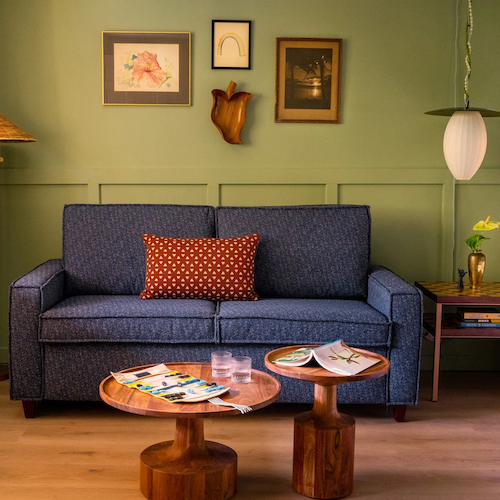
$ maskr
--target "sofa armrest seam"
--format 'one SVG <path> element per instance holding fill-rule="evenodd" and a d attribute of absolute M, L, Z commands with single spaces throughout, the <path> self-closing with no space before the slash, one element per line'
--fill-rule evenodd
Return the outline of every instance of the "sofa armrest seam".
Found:
<path fill-rule="evenodd" d="M 63 267 L 61 262 L 61 268 L 53 274 L 48 277 L 44 282 L 37 286 L 26 286 L 22 285 L 20 286 L 16 286 L 16 283 L 35 271 L 49 262 L 54 261 L 62 261 L 59 259 L 50 259 L 40 264 L 23 275 L 14 281 L 10 286 L 17 289 L 30 288 L 39 288 L 47 283 L 53 277 L 60 273 L 64 271 L 64 267 Z"/>
<path fill-rule="evenodd" d="M 58 276 L 62 274 L 64 274 L 64 270 L 62 267 L 61 269 L 50 276 L 45 282 L 40 285 L 41 290 L 42 289 L 45 287 Z"/>
<path fill-rule="evenodd" d="M 415 293 L 407 292 L 392 292 L 386 285 L 383 281 L 374 276 L 374 272 L 368 272 L 368 282 L 371 278 L 383 287 L 392 295 L 411 296 L 415 295 Z M 378 266 L 384 269 L 398 277 L 402 281 L 412 288 L 414 292 L 418 292 L 417 288 L 413 285 L 405 280 L 400 276 L 389 269 L 383 266 Z"/>

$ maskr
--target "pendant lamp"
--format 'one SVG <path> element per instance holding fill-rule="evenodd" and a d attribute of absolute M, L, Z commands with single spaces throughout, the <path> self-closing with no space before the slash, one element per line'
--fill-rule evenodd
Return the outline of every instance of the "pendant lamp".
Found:
<path fill-rule="evenodd" d="M 466 55 L 465 60 L 467 71 L 464 83 L 464 107 L 450 108 L 441 109 L 427 112 L 426 115 L 451 116 L 446 128 L 443 141 L 443 148 L 446 164 L 456 180 L 470 180 L 479 168 L 485 156 L 487 145 L 487 131 L 482 117 L 500 117 L 500 111 L 482 108 L 469 108 L 468 84 L 471 73 L 471 40 L 473 28 L 472 0 L 468 0 L 468 11 L 466 37 Z"/>
<path fill-rule="evenodd" d="M 36 142 L 35 138 L 29 134 L 28 134 L 8 120 L 7 118 L 0 114 L 0 142 Z M 0 163 L 4 159 L 0 156 Z"/>

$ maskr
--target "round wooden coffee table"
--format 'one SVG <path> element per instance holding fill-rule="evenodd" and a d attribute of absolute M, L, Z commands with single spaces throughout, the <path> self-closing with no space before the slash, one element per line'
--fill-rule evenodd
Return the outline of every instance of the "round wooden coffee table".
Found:
<path fill-rule="evenodd" d="M 176 427 L 174 440 L 158 443 L 145 449 L 140 456 L 140 489 L 143 495 L 150 500 L 225 500 L 234 495 L 236 486 L 237 455 L 231 448 L 215 442 L 205 441 L 203 418 L 232 416 L 241 414 L 238 410 L 229 407 L 217 406 L 209 402 L 189 403 L 170 403 L 119 384 L 113 377 L 109 375 L 100 385 L 100 396 L 107 404 L 124 411 L 147 416 L 176 418 Z M 169 368 L 210 382 L 216 380 L 231 388 L 229 392 L 220 397 L 225 401 L 249 406 L 254 410 L 267 406 L 278 399 L 281 389 L 279 382 L 271 375 L 253 369 L 251 383 L 244 384 L 232 383 L 230 379 L 212 379 L 210 363 L 167 363 Z M 147 368 L 154 365 L 148 365 L 124 370 L 124 372 Z"/>
<path fill-rule="evenodd" d="M 265 356 L 265 365 L 270 371 L 289 377 L 315 383 L 314 402 L 312 411 L 301 413 L 295 417 L 294 432 L 293 487 L 298 493 L 312 498 L 325 499 L 341 498 L 350 494 L 353 487 L 355 420 L 350 416 L 339 412 L 336 404 L 337 385 L 345 383 L 377 378 L 389 373 L 390 362 L 384 356 L 360 349 L 355 350 L 368 356 L 380 359 L 379 363 L 356 375 L 346 376 L 335 374 L 320 367 L 286 367 L 273 364 L 274 360 L 301 347 L 318 347 L 317 345 L 284 347 L 270 352 Z"/>

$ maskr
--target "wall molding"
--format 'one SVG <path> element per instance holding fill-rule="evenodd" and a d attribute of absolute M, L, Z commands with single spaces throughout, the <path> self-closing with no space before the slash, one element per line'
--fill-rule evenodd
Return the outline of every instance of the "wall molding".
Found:
<path fill-rule="evenodd" d="M 292 186 L 303 187 L 322 186 L 323 203 L 342 203 L 342 189 L 351 186 L 381 186 L 382 190 L 389 186 L 432 186 L 433 197 L 438 192 L 436 216 L 439 217 L 439 231 L 434 233 L 439 239 L 439 248 L 436 255 L 439 261 L 438 279 L 449 280 L 453 272 L 452 252 L 454 235 L 453 230 L 453 212 L 455 204 L 453 189 L 453 178 L 447 169 L 388 168 L 384 169 L 366 168 L 352 169 L 298 168 L 262 168 L 242 169 L 234 168 L 143 168 L 138 169 L 120 168 L 99 169 L 95 168 L 81 169 L 20 169 L 0 168 L 0 185 L 8 194 L 10 185 L 17 194 L 19 187 L 30 187 L 31 193 L 37 186 L 41 188 L 57 186 L 78 187 L 88 203 L 101 203 L 109 191 L 121 186 L 145 186 L 187 187 L 202 186 L 207 205 L 220 206 L 223 192 L 231 191 L 238 193 L 238 187 L 250 186 L 252 190 L 257 186 L 264 186 L 269 190 Z M 500 186 L 500 169 L 481 168 L 471 181 L 457 181 L 455 186 Z M 8 348 L 3 345 L 0 349 L 0 363 L 8 363 Z M 431 357 L 427 349 L 424 353 L 423 370 L 431 367 Z M 454 366 L 454 343 L 450 347 L 450 367 Z M 0 340 L 7 342 L 7 332 L 0 332 Z M 487 364 L 495 369 L 492 361 Z M 130 193 L 134 188 L 127 187 Z M 464 366 L 458 362 L 457 367 Z"/>
<path fill-rule="evenodd" d="M 342 186 L 353 185 L 436 185 L 441 187 L 442 193 L 440 259 L 440 279 L 447 280 L 453 273 L 452 264 L 449 257 L 453 251 L 453 212 L 455 205 L 453 190 L 453 179 L 448 169 L 404 168 L 352 168 L 348 169 L 318 168 L 268 168 L 258 167 L 250 169 L 230 168 L 173 168 L 90 168 L 68 169 L 20 169 L 0 168 L 0 185 L 44 185 L 87 186 L 87 199 L 89 203 L 102 203 L 102 188 L 108 185 L 206 185 L 206 205 L 217 206 L 221 204 L 221 191 L 224 186 L 269 185 L 324 185 L 324 203 L 339 203 L 339 192 Z M 481 168 L 470 181 L 456 181 L 456 186 L 465 185 L 500 185 L 500 169 Z"/>
<path fill-rule="evenodd" d="M 18 169 L 0 168 L 0 185 L 86 185 L 88 190 L 88 203 L 102 203 L 102 187 L 108 185 L 156 185 L 160 184 L 173 185 L 179 184 L 186 185 L 194 184 L 206 186 L 206 204 L 216 206 L 221 205 L 221 188 L 227 185 L 325 185 L 325 203 L 336 204 L 339 200 L 339 189 L 344 185 L 438 185 L 442 188 L 441 239 L 441 279 L 449 279 L 452 272 L 449 256 L 452 252 L 453 230 L 453 179 L 448 169 L 402 168 L 359 168 L 343 169 L 321 168 L 268 168 L 258 167 L 250 169 L 230 168 L 105 168 L 53 169 Z M 457 181 L 456 184 L 483 185 L 500 184 L 500 169 L 483 168 L 469 181 Z"/>

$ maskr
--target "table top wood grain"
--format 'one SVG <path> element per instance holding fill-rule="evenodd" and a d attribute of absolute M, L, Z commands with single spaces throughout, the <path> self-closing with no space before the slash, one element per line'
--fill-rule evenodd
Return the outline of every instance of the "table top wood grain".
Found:
<path fill-rule="evenodd" d="M 201 418 L 240 415 L 239 411 L 233 408 L 214 405 L 206 401 L 195 403 L 172 403 L 141 392 L 118 383 L 113 377 L 109 376 L 101 382 L 99 392 L 102 400 L 111 406 L 126 412 L 149 416 L 181 418 Z M 165 363 L 169 368 L 210 382 L 216 381 L 226 386 L 230 386 L 229 392 L 219 396 L 225 401 L 250 406 L 254 410 L 267 406 L 278 399 L 281 391 L 281 385 L 272 375 L 256 370 L 252 370 L 251 383 L 232 383 L 230 378 L 212 378 L 210 363 L 204 363 L 182 362 L 183 363 Z M 151 367 L 152 365 L 139 366 L 123 370 L 125 372 Z"/>
<path fill-rule="evenodd" d="M 265 358 L 265 365 L 271 371 L 285 376 L 315 383 L 315 384 L 328 386 L 331 385 L 337 385 L 349 382 L 359 381 L 377 378 L 382 376 L 388 373 L 390 366 L 389 360 L 383 356 L 372 352 L 361 349 L 352 349 L 362 354 L 378 359 L 378 363 L 358 374 L 346 376 L 334 373 L 318 366 L 287 367 L 274 364 L 273 361 L 300 348 L 316 348 L 320 345 L 297 345 L 279 348 L 268 353 Z"/>

